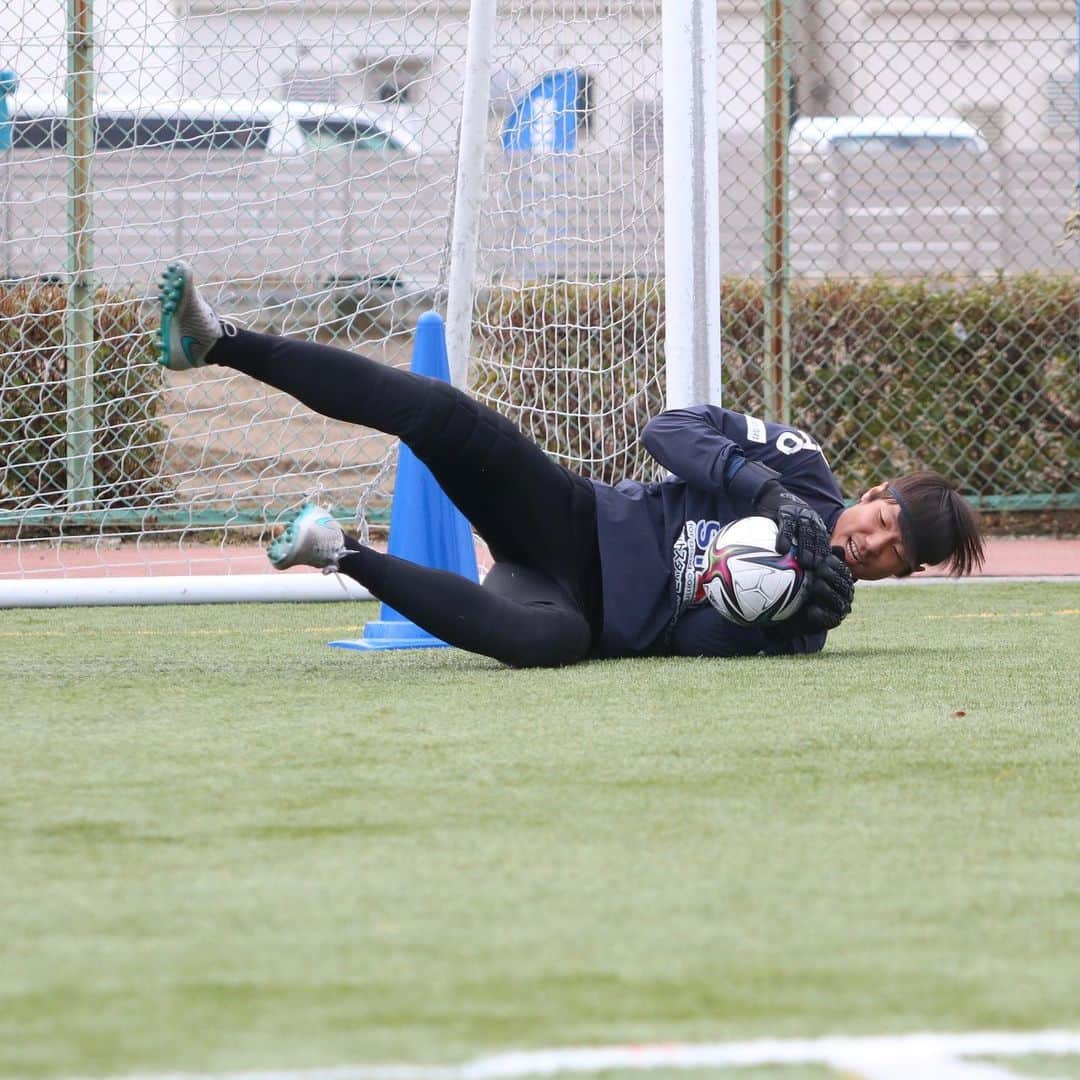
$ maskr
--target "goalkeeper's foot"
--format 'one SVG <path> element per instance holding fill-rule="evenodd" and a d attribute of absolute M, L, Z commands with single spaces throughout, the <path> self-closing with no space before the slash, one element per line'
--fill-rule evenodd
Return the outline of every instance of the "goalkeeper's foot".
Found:
<path fill-rule="evenodd" d="M 284 530 L 267 548 L 268 558 L 275 569 L 283 570 L 296 565 L 309 566 L 322 569 L 326 572 L 337 570 L 339 560 L 348 553 L 343 531 L 328 509 L 312 504 L 305 504 L 287 524 Z"/>
<path fill-rule="evenodd" d="M 161 307 L 161 322 L 158 339 L 159 361 L 162 365 L 173 370 L 182 370 L 205 365 L 207 353 L 226 332 L 221 319 L 199 293 L 190 268 L 182 262 L 174 262 L 166 268 L 159 281 L 159 296 Z"/>

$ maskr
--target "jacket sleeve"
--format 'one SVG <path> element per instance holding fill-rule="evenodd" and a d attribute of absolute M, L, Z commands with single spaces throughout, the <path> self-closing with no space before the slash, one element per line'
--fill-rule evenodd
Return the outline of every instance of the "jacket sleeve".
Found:
<path fill-rule="evenodd" d="M 747 421 L 742 415 L 716 406 L 703 405 L 666 411 L 650 420 L 643 433 L 643 444 L 656 461 L 689 485 L 703 491 L 722 491 L 741 502 L 752 504 L 766 482 L 779 476 L 777 471 L 757 461 L 749 470 L 745 454 Z"/>
<path fill-rule="evenodd" d="M 826 639 L 826 632 L 803 635 L 784 640 L 773 637 L 760 629 L 737 626 L 721 616 L 716 610 L 706 603 L 687 610 L 677 621 L 671 631 L 669 645 L 671 655 L 695 657 L 729 657 L 816 653 L 823 649 Z"/>
<path fill-rule="evenodd" d="M 765 421 L 716 406 L 706 405 L 668 411 L 651 419 L 643 434 L 643 443 L 655 460 L 692 488 L 711 493 L 722 492 L 739 508 L 753 508 L 765 484 L 776 478 L 786 490 L 803 498 L 826 519 L 833 517 L 844 507 L 840 489 L 819 445 L 806 433 L 790 426 Z"/>

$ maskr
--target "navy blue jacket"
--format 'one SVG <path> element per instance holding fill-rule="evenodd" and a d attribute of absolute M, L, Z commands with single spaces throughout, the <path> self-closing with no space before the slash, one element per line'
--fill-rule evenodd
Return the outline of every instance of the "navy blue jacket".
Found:
<path fill-rule="evenodd" d="M 660 483 L 624 481 L 615 486 L 595 482 L 604 613 L 603 629 L 592 655 L 603 657 L 649 655 L 727 656 L 820 651 L 824 644 L 825 632 L 780 641 L 758 628 L 740 628 L 721 617 L 706 600 L 693 604 L 698 575 L 705 569 L 705 553 L 721 526 L 750 514 L 764 480 L 738 469 L 737 458 L 760 462 L 776 471 L 783 486 L 815 508 L 831 531 L 843 507 L 841 491 L 816 441 L 798 429 L 755 419 L 717 406 L 699 406 L 665 412 L 650 420 L 643 435 L 645 448 L 674 476 Z"/>

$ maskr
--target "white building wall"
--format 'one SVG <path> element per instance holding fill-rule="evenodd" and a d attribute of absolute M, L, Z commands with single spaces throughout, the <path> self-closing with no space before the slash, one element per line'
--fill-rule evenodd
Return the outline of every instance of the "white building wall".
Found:
<path fill-rule="evenodd" d="M 248 9 L 225 14 L 196 3 L 184 20 L 184 87 L 189 96 L 279 96 L 299 75 L 307 91 L 333 99 L 362 102 L 370 96 L 371 82 L 365 72 L 378 59 L 411 58 L 422 66 L 410 85 L 410 104 L 383 107 L 409 116 L 434 139 L 427 140 L 437 145 L 456 132 L 457 110 L 449 110 L 460 94 L 467 36 L 466 11 L 451 12 L 441 15 L 372 13 L 361 6 L 344 7 L 333 17 L 300 5 L 265 13 Z"/>
<path fill-rule="evenodd" d="M 1047 81 L 1054 78 L 1067 85 L 1076 79 L 1075 9 L 1071 3 L 1024 0 L 959 3 L 954 0 L 879 0 L 867 4 L 854 0 L 801 0 L 793 26 L 796 64 L 804 90 L 799 102 L 805 111 L 824 115 L 915 114 L 977 116 L 996 115 L 1000 128 L 986 133 L 1008 146 L 1033 147 L 1075 137 L 1071 132 L 1048 122 Z"/>
<path fill-rule="evenodd" d="M 98 93 L 154 97 L 178 92 L 181 49 L 178 20 L 171 0 L 98 0 L 93 4 L 95 61 Z M 0 66 L 14 69 L 20 80 L 20 95 L 63 96 L 67 61 L 65 32 L 66 0 L 9 0 L 0 6 Z"/>

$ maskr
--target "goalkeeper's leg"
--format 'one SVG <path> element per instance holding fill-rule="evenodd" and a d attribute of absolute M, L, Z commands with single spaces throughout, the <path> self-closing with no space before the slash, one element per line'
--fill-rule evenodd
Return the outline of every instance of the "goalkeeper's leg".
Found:
<path fill-rule="evenodd" d="M 324 416 L 377 429 L 402 438 L 431 470 L 442 487 L 489 545 L 496 560 L 538 572 L 539 598 L 529 611 L 530 598 L 515 597 L 515 616 L 523 604 L 533 622 L 565 622 L 557 604 L 544 593 L 543 582 L 568 594 L 571 603 L 595 632 L 602 617 L 596 527 L 595 495 L 590 483 L 553 462 L 509 421 L 444 382 L 389 367 L 342 349 L 247 331 L 219 318 L 199 294 L 188 267 L 174 263 L 162 278 L 161 362 L 172 369 L 221 363 L 283 390 Z M 412 596 L 406 575 L 385 569 L 388 557 L 369 551 L 341 565 L 375 592 L 403 589 Z M 497 656 L 496 645 L 480 647 L 461 641 L 462 646 Z M 492 589 L 511 582 L 501 572 L 492 579 Z M 431 631 L 452 641 L 443 628 Z M 409 617 L 429 630 L 424 618 Z M 423 569 L 404 563 L 414 575 Z M 406 613 L 392 598 L 386 601 Z"/>
<path fill-rule="evenodd" d="M 346 536 L 327 508 L 310 503 L 301 509 L 268 548 L 269 561 L 280 570 L 301 564 L 348 574 L 413 622 L 451 644 L 522 667 L 562 666 L 587 656 L 595 628 L 569 589 L 535 570 L 500 561 L 486 577 L 482 587 L 461 576 L 423 566 L 374 551 Z"/>
<path fill-rule="evenodd" d="M 366 548 L 347 538 L 348 552 L 338 558 L 338 569 L 367 587 L 377 597 L 422 628 L 454 646 L 484 655 L 516 667 L 555 667 L 570 664 L 587 657 L 594 632 L 580 606 L 561 585 L 534 570 L 508 563 L 496 563 L 481 586 L 459 575 L 422 566 Z"/>

